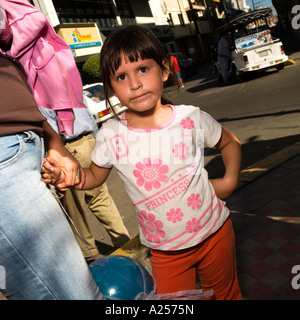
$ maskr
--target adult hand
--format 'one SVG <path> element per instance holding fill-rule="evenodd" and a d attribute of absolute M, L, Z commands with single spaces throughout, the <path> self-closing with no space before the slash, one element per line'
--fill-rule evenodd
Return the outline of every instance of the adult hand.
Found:
<path fill-rule="evenodd" d="M 60 165 L 65 178 L 64 181 L 57 184 L 56 187 L 60 189 L 64 189 L 71 186 L 77 185 L 81 189 L 85 182 L 85 175 L 82 168 L 77 160 L 63 147 L 59 150 L 52 149 L 48 151 L 48 157 L 56 160 Z"/>

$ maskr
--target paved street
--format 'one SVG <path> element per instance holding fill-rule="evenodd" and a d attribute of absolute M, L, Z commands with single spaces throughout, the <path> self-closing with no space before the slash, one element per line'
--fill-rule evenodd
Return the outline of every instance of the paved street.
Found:
<path fill-rule="evenodd" d="M 188 103 L 199 106 L 203 110 L 209 113 L 225 127 L 234 133 L 241 141 L 243 148 L 243 167 L 246 167 L 279 150 L 284 146 L 291 144 L 299 140 L 299 131 L 300 114 L 299 109 L 300 93 L 298 89 L 298 80 L 300 72 L 300 63 L 287 67 L 283 70 L 279 72 L 271 70 L 263 74 L 257 74 L 248 77 L 249 80 L 242 83 L 238 83 L 224 88 L 211 73 L 212 68 L 211 65 L 207 66 L 201 71 L 197 79 L 188 79 L 185 83 L 185 91 L 170 90 L 167 95 L 175 104 Z M 213 150 L 208 150 L 206 161 L 207 168 L 211 170 L 212 177 L 218 176 L 222 173 L 216 169 L 216 162 L 218 158 Z"/>

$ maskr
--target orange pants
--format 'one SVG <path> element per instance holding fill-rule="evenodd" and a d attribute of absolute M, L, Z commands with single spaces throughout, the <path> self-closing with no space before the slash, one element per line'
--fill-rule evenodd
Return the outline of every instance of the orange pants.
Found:
<path fill-rule="evenodd" d="M 214 295 L 214 299 L 221 300 L 238 300 L 242 298 L 238 283 L 236 264 L 235 245 L 235 239 L 233 230 L 231 220 L 227 219 L 223 226 L 215 233 L 206 239 L 200 244 L 191 248 L 177 251 L 169 251 L 151 250 L 152 257 L 151 258 L 152 270 L 155 280 L 157 288 L 157 294 L 164 293 L 170 293 L 183 290 L 192 290 L 196 288 L 196 273 L 197 271 L 203 291 L 213 289 Z"/>

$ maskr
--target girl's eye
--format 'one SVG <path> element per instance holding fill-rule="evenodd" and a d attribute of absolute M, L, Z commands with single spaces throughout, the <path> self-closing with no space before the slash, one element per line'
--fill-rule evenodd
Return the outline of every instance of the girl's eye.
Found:
<path fill-rule="evenodd" d="M 117 76 L 117 81 L 123 81 L 125 79 L 125 75 L 121 75 Z"/>
<path fill-rule="evenodd" d="M 143 73 L 147 72 L 148 68 L 146 67 L 142 67 L 141 69 L 140 67 L 140 72 Z"/>

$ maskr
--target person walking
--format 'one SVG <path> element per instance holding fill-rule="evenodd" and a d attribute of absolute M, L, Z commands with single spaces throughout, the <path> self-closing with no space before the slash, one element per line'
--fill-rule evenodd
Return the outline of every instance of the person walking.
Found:
<path fill-rule="evenodd" d="M 174 71 L 176 75 L 179 86 L 180 89 L 184 88 L 183 80 L 182 80 L 180 67 L 177 59 L 175 56 L 171 55 L 170 57 L 171 61 L 171 65 L 174 69 Z"/>
<path fill-rule="evenodd" d="M 228 69 L 230 58 L 230 50 L 229 33 L 227 30 L 226 32 L 222 33 L 218 45 L 218 60 L 220 67 L 224 85 L 228 85 Z"/>

